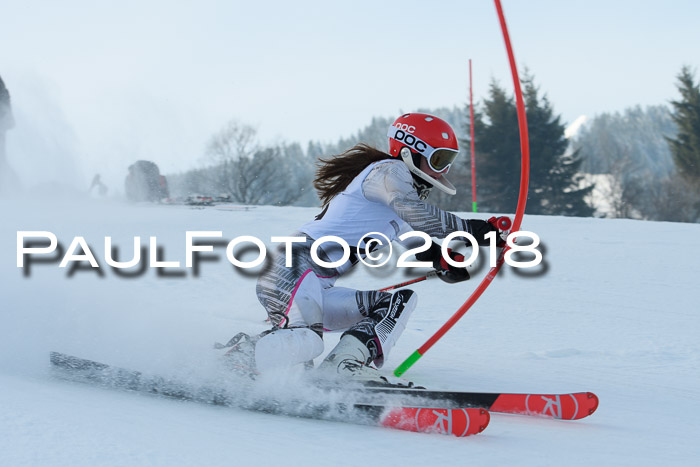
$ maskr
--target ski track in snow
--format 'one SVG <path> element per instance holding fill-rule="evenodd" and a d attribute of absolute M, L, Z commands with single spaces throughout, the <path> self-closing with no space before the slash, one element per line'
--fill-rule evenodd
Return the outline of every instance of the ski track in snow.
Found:
<path fill-rule="evenodd" d="M 110 234 L 123 259 L 132 255 L 134 235 L 146 246 L 149 236 L 157 236 L 166 260 L 184 263 L 186 230 L 221 230 L 226 241 L 240 235 L 255 235 L 270 246 L 270 236 L 287 235 L 318 212 L 316 208 L 260 207 L 251 210 L 191 209 L 181 206 L 124 205 L 116 202 L 31 200 L 19 202 L 0 201 L 4 219 L 0 229 L 1 290 L 0 315 L 0 465 L 104 466 L 143 465 L 357 465 L 389 460 L 399 465 L 694 465 L 700 455 L 697 439 L 700 434 L 700 329 L 697 250 L 689 240 L 700 237 L 700 225 L 525 215 L 521 228 L 538 233 L 545 246 L 546 272 L 529 278 L 506 268 L 467 315 L 406 374 L 407 378 L 435 389 L 457 389 L 474 391 L 563 393 L 592 390 L 600 397 L 599 411 L 585 420 L 570 422 L 494 414 L 486 432 L 464 439 L 389 430 L 375 427 L 284 417 L 202 405 L 72 383 L 55 378 L 49 370 L 48 352 L 54 350 L 141 371 L 175 376 L 188 381 L 208 381 L 220 377 L 213 342 L 224 342 L 238 331 L 257 332 L 265 329 L 264 313 L 255 296 L 255 274 L 236 271 L 226 260 L 224 247 L 216 247 L 217 261 L 203 261 L 197 278 L 190 269 L 180 277 L 159 277 L 152 268 L 136 278 L 120 278 L 104 264 L 104 237 Z M 413 285 L 419 296 L 418 306 L 384 370 L 389 372 L 437 330 L 466 299 L 485 273 L 485 267 L 475 280 L 451 286 L 435 279 Z M 49 230 L 66 249 L 75 235 L 83 235 L 102 267 L 103 276 L 85 268 L 70 274 L 55 263 L 33 264 L 28 278 L 16 265 L 16 230 Z M 360 266 L 337 285 L 369 289 L 406 280 L 405 272 L 391 267 L 375 270 Z M 338 334 L 326 337 L 327 351 L 337 342 Z M 486 219 L 489 214 L 462 214 Z"/>

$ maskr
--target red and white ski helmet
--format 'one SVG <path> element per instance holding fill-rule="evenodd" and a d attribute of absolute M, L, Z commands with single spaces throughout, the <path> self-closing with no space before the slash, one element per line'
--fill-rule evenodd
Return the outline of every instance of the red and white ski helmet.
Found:
<path fill-rule="evenodd" d="M 397 118 L 389 128 L 387 135 L 389 139 L 389 153 L 394 157 L 401 158 L 407 165 L 410 171 L 418 177 L 444 192 L 452 195 L 456 194 L 456 189 L 445 177 L 459 150 L 457 138 L 453 130 L 447 122 L 435 116 L 423 113 L 407 113 Z M 441 173 L 441 177 L 436 179 L 420 170 L 420 157 L 424 157 L 433 171 Z"/>

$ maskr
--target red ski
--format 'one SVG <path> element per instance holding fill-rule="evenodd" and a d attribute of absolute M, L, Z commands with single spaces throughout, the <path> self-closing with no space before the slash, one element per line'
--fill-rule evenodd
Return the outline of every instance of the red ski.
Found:
<path fill-rule="evenodd" d="M 526 394 L 488 393 L 453 391 L 437 391 L 413 388 L 375 386 L 363 388 L 361 391 L 367 394 L 375 394 L 392 395 L 391 401 L 399 405 L 419 405 L 448 408 L 480 408 L 497 413 L 505 413 L 537 416 L 567 420 L 575 420 L 587 417 L 595 412 L 598 407 L 599 401 L 597 396 L 590 392 L 584 392 L 565 394 Z"/>
<path fill-rule="evenodd" d="M 595 412 L 599 404 L 598 397 L 590 392 L 545 395 L 541 394 L 499 394 L 495 401 L 491 404 L 490 409 L 495 412 L 542 416 L 566 420 L 576 420 L 589 416 Z"/>
<path fill-rule="evenodd" d="M 379 425 L 409 431 L 453 435 L 461 437 L 477 434 L 481 432 L 488 426 L 490 419 L 489 412 L 483 409 L 475 408 L 455 408 L 451 409 L 437 408 L 415 408 L 397 407 L 388 410 L 379 420 Z"/>

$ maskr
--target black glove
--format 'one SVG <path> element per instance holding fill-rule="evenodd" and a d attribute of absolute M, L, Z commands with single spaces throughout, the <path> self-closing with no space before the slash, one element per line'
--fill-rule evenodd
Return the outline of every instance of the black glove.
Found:
<path fill-rule="evenodd" d="M 466 267 L 456 267 L 451 265 L 442 257 L 441 246 L 433 242 L 429 250 L 416 254 L 416 258 L 420 261 L 431 261 L 440 279 L 450 284 L 465 281 L 471 278 Z M 464 256 L 448 248 L 447 251 L 451 259 L 457 262 L 461 262 L 465 260 Z"/>
<path fill-rule="evenodd" d="M 480 246 L 488 246 L 491 242 L 484 237 L 490 232 L 496 232 L 496 246 L 501 247 L 505 246 L 506 242 L 501 236 L 499 229 L 495 225 L 496 219 L 495 216 L 492 220 L 486 221 L 475 219 L 467 220 L 469 231 L 475 238 Z"/>

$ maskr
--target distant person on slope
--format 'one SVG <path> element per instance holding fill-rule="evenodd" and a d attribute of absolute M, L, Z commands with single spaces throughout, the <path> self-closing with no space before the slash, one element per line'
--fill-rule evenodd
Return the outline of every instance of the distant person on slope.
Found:
<path fill-rule="evenodd" d="M 301 226 L 293 236 L 306 237 L 305 243 L 294 243 L 291 249 L 292 266 L 287 268 L 283 249 L 276 257 L 272 266 L 261 275 L 257 284 L 257 294 L 274 327 L 260 336 L 251 338 L 241 333 L 228 343 L 234 347 L 227 355 L 254 359 L 258 371 L 308 362 L 319 356 L 324 350 L 323 331 L 344 331 L 338 344 L 320 365 L 319 370 L 366 379 L 381 379 L 372 364 L 381 367 L 404 328 L 418 300 L 412 290 L 402 290 L 393 294 L 374 290 L 362 291 L 334 286 L 335 281 L 359 261 L 355 247 L 359 245 L 361 257 L 366 255 L 364 248 L 376 245 L 367 234 L 378 231 L 394 242 L 403 233 L 413 230 L 425 232 L 432 237 L 443 238 L 455 231 L 468 231 L 482 244 L 488 244 L 485 235 L 492 231 L 501 234 L 492 224 L 481 220 L 465 220 L 424 202 L 433 187 L 452 195 L 457 191 L 445 177 L 458 153 L 456 134 L 446 122 L 434 116 L 418 113 L 401 115 L 389 128 L 389 154 L 360 143 L 339 156 L 322 160 L 314 182 L 323 204 L 323 210 L 314 220 Z M 323 268 L 311 259 L 311 245 L 315 240 L 328 235 L 340 237 L 351 246 L 351 258 L 338 268 Z M 466 269 L 450 266 L 442 257 L 439 245 L 433 244 L 429 251 L 416 255 L 418 260 L 431 262 L 443 280 L 452 283 L 470 279 Z M 318 256 L 325 262 L 339 261 L 343 255 L 342 249 L 330 241 L 318 248 Z M 462 255 L 449 252 L 454 261 L 464 261 Z"/>
<path fill-rule="evenodd" d="M 108 187 L 102 182 L 100 174 L 95 174 L 92 180 L 91 184 L 89 188 L 88 193 L 92 194 L 95 189 L 95 193 L 101 197 L 105 197 L 108 191 Z"/>

